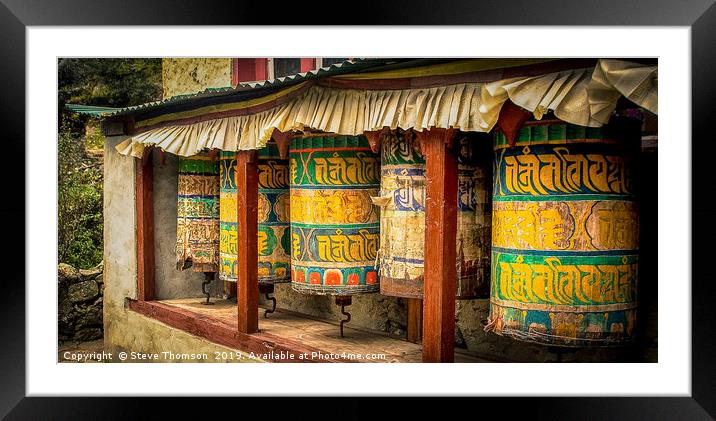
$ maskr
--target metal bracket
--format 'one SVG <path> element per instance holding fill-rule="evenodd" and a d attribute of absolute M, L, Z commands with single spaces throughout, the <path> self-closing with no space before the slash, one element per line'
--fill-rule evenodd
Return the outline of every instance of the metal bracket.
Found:
<path fill-rule="evenodd" d="M 341 305 L 341 314 L 342 314 L 348 317 L 340 321 L 340 326 L 339 324 L 341 338 L 345 337 L 344 336 L 344 324 L 351 321 L 351 314 L 345 311 L 345 306 L 352 304 L 352 296 L 336 296 L 335 301 L 336 305 Z"/>
<path fill-rule="evenodd" d="M 201 304 L 206 305 L 212 305 L 216 304 L 214 302 L 210 302 L 210 293 L 206 290 L 206 286 L 210 284 L 213 280 L 215 276 L 215 272 L 204 272 L 205 277 L 205 281 L 203 282 L 202 283 L 202 294 L 206 295 L 206 301 L 202 301 Z"/>

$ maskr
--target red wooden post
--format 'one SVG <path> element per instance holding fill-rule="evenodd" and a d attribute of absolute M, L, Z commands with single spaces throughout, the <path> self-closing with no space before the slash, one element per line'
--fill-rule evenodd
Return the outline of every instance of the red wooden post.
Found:
<path fill-rule="evenodd" d="M 137 298 L 141 301 L 150 301 L 154 299 L 155 293 L 155 259 L 154 236 L 153 203 L 153 173 L 152 148 L 144 148 L 143 158 L 135 160 L 135 195 L 137 271 Z"/>
<path fill-rule="evenodd" d="M 421 343 L 422 326 L 423 300 L 416 298 L 407 298 L 407 320 L 406 337 L 407 341 L 414 343 Z"/>
<path fill-rule="evenodd" d="M 238 265 L 237 284 L 238 330 L 243 333 L 253 333 L 258 332 L 258 275 L 257 271 L 258 253 L 257 227 L 258 189 L 257 151 L 238 151 L 236 158 L 237 218 Z"/>
<path fill-rule="evenodd" d="M 452 143 L 456 129 L 432 129 L 418 134 L 422 151 L 426 159 L 425 239 L 424 269 L 423 328 L 422 346 L 424 362 L 454 362 L 455 316 L 456 268 L 457 190 L 457 159 Z"/>

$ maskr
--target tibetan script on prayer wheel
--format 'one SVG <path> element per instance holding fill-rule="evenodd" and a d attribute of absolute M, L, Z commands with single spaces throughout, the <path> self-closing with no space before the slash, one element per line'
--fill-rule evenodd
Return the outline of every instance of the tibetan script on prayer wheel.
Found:
<path fill-rule="evenodd" d="M 565 346 L 599 346 L 623 343 L 633 339 L 637 304 L 639 213 L 635 200 L 632 169 L 639 138 L 638 122 L 622 122 L 599 128 L 585 128 L 558 121 L 528 122 L 520 131 L 515 145 L 510 147 L 501 132 L 496 134 L 494 143 L 495 155 L 493 197 L 492 273 L 489 327 L 499 334 L 526 341 Z"/>
<path fill-rule="evenodd" d="M 181 270 L 191 267 L 192 271 L 199 272 L 216 272 L 219 265 L 219 174 L 218 163 L 206 155 L 201 154 L 192 157 L 179 159 L 178 174 L 177 215 L 177 239 L 175 247 L 177 262 L 177 269 Z"/>
<path fill-rule="evenodd" d="M 292 287 L 299 292 L 324 295 L 349 295 L 359 293 L 377 292 L 379 288 L 376 258 L 380 243 L 379 224 L 379 209 L 373 205 L 370 198 L 378 193 L 379 187 L 380 161 L 378 155 L 372 153 L 367 140 L 364 136 L 317 135 L 293 139 L 290 155 L 290 192 Z"/>
<path fill-rule="evenodd" d="M 290 281 L 290 235 L 289 212 L 288 162 L 280 158 L 275 144 L 271 143 L 258 151 L 258 278 L 260 283 L 281 283 Z M 235 282 L 237 278 L 237 195 L 235 175 L 236 153 L 222 151 L 220 162 L 221 195 L 220 216 L 220 280 Z"/>
<path fill-rule="evenodd" d="M 409 298 L 423 298 L 423 288 L 425 233 L 425 160 L 418 145 L 418 140 L 400 133 L 392 133 L 382 138 L 381 187 L 381 241 L 380 262 L 381 294 Z M 490 188 L 489 169 L 492 154 L 489 139 L 470 139 L 463 137 L 456 141 L 458 161 L 457 248 L 457 264 L 456 294 L 457 298 L 471 298 L 486 297 L 488 293 L 490 264 Z M 487 143 L 479 146 L 480 141 Z"/>

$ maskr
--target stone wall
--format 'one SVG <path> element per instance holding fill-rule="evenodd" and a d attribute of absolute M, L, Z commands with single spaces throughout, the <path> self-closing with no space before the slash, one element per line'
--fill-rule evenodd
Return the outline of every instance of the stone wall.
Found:
<path fill-rule="evenodd" d="M 232 70 L 232 58 L 163 58 L 162 63 L 163 98 L 166 98 L 177 95 L 188 94 L 193 94 L 202 91 L 207 88 L 219 88 L 231 86 Z"/>
<path fill-rule="evenodd" d="M 62 263 L 58 265 L 58 338 L 59 342 L 70 341 L 82 342 L 103 338 L 103 295 L 104 289 L 103 268 L 102 264 L 95 268 L 87 270 L 79 270 L 70 265 Z"/>

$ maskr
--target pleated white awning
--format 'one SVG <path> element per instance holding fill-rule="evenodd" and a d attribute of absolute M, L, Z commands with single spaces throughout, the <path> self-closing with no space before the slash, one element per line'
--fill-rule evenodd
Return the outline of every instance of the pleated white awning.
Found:
<path fill-rule="evenodd" d="M 381 90 L 333 88 L 314 85 L 303 91 L 298 96 L 272 108 L 252 114 L 225 117 L 195 122 L 171 124 L 149 129 L 133 136 L 117 146 L 119 153 L 140 157 L 147 146 L 156 146 L 167 152 L 182 156 L 192 156 L 205 149 L 215 149 L 232 151 L 259 149 L 265 146 L 275 129 L 282 131 L 312 129 L 346 135 L 355 135 L 388 127 L 421 131 L 430 128 L 457 128 L 463 131 L 489 132 L 496 124 L 503 104 L 508 100 L 533 113 L 538 120 L 549 111 L 553 111 L 556 117 L 566 122 L 582 126 L 597 127 L 607 123 L 621 96 L 658 115 L 658 67 L 618 60 L 600 59 L 595 67 L 568 70 L 530 77 L 518 77 L 486 83 L 476 82 L 450 84 L 438 87 Z"/>

